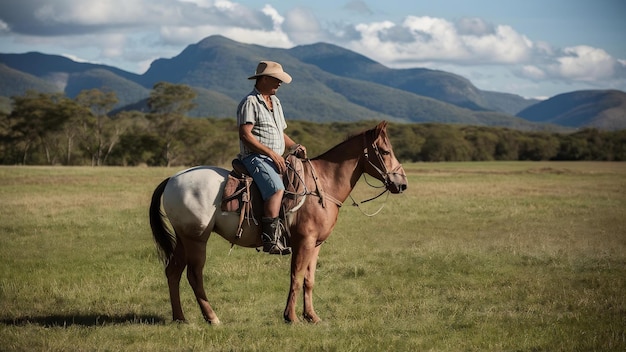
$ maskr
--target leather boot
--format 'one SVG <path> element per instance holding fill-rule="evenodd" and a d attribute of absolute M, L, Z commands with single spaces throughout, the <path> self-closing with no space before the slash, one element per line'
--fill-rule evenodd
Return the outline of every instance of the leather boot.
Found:
<path fill-rule="evenodd" d="M 291 249 L 283 245 L 281 241 L 281 222 L 280 218 L 276 218 L 262 217 L 262 231 L 263 251 L 272 254 L 277 254 L 286 255 L 291 253 Z"/>

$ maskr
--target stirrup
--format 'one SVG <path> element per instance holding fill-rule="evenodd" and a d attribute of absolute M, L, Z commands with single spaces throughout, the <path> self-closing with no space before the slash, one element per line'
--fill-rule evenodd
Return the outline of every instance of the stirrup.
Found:
<path fill-rule="evenodd" d="M 274 236 L 274 238 L 266 233 L 262 233 L 263 248 L 263 252 L 271 254 L 275 254 L 286 255 L 291 254 L 291 247 L 285 247 L 281 241 Z"/>

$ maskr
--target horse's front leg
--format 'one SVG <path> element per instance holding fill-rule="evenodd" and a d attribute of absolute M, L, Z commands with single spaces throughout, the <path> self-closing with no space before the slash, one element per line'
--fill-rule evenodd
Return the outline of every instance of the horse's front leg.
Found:
<path fill-rule="evenodd" d="M 284 318 L 287 323 L 295 323 L 299 322 L 296 312 L 297 298 L 304 284 L 308 268 L 310 263 L 319 251 L 315 246 L 315 240 L 303 241 L 294 245 L 291 261 L 291 268 L 290 287 L 288 295 L 287 302 L 284 312 Z"/>
<path fill-rule="evenodd" d="M 321 246 L 317 246 L 313 252 L 313 256 L 310 261 L 305 274 L 304 283 L 303 302 L 304 300 L 303 315 L 304 319 L 312 323 L 317 323 L 321 321 L 319 317 L 315 312 L 313 305 L 313 291 L 315 283 L 315 276 L 317 263 Z"/>

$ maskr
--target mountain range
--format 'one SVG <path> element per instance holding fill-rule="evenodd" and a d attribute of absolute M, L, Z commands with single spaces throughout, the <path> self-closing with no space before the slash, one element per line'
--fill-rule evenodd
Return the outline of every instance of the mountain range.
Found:
<path fill-rule="evenodd" d="M 452 73 L 422 68 L 406 69 L 392 69 L 354 52 L 337 46 L 325 43 L 298 46 L 290 49 L 280 49 L 240 43 L 221 36 L 211 36 L 187 47 L 175 57 L 156 59 L 144 74 L 135 74 L 110 66 L 76 62 L 66 57 L 33 52 L 21 54 L 0 54 L 0 96 L 6 105 L 11 96 L 23 95 L 28 89 L 44 92 L 62 92 L 73 98 L 82 90 L 96 88 L 115 91 L 119 101 L 116 109 L 146 110 L 146 100 L 154 84 L 163 81 L 192 86 L 197 94 L 196 107 L 189 115 L 199 117 L 234 117 L 238 101 L 252 89 L 253 81 L 247 80 L 260 60 L 272 60 L 280 62 L 293 78 L 293 83 L 280 87 L 279 94 L 287 119 L 321 122 L 341 122 L 384 119 L 397 122 L 426 122 L 497 126 L 526 130 L 548 130 L 563 131 L 586 127 L 610 130 L 626 129 L 626 93 L 614 90 L 593 90 L 564 93 L 544 101 L 528 99 L 512 94 L 480 90 L 467 79 Z"/>

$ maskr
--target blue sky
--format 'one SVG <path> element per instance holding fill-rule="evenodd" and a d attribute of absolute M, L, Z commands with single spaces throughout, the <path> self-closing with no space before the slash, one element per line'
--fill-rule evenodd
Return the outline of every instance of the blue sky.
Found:
<path fill-rule="evenodd" d="M 420 67 L 443 70 L 464 76 L 481 89 L 512 93 L 527 97 L 547 97 L 580 89 L 618 89 L 626 91 L 626 23 L 626 0 L 453 0 L 419 1 L 318 0 L 312 1 L 188 0 L 0 0 L 0 53 L 20 53 L 32 51 L 63 55 L 76 60 L 112 65 L 131 72 L 143 73 L 156 58 L 175 56 L 187 46 L 211 35 L 220 34 L 237 41 L 279 48 L 322 42 L 332 43 L 357 52 L 392 68 Z"/>

